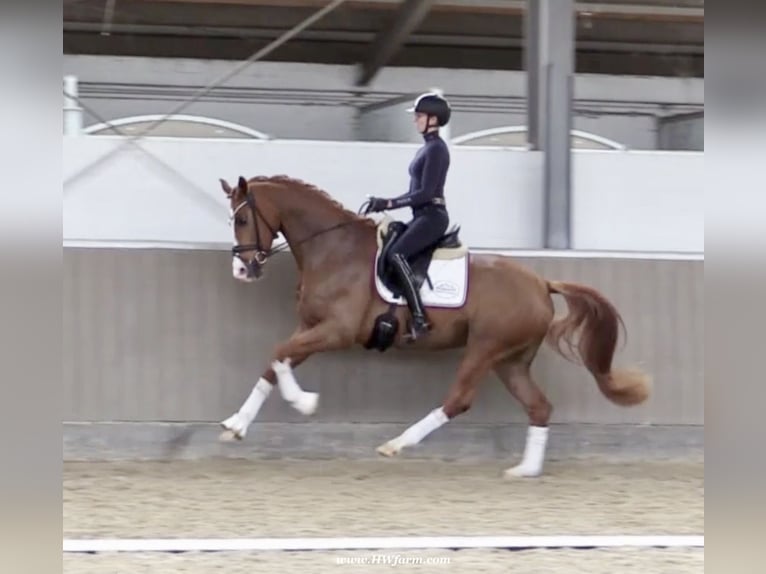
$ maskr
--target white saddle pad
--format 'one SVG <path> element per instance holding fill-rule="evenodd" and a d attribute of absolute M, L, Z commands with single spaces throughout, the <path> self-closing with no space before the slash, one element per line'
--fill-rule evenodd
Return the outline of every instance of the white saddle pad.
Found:
<path fill-rule="evenodd" d="M 425 307 L 458 308 L 465 304 L 468 285 L 468 253 L 460 257 L 452 259 L 433 259 L 430 263 L 428 272 L 433 288 L 429 285 L 428 280 L 424 281 L 420 291 L 422 302 Z M 375 272 L 375 285 L 378 293 L 382 299 L 388 303 L 403 306 L 407 304 L 403 297 L 395 298 L 391 292 L 381 281 Z M 376 253 L 374 269 L 377 269 L 379 253 Z"/>

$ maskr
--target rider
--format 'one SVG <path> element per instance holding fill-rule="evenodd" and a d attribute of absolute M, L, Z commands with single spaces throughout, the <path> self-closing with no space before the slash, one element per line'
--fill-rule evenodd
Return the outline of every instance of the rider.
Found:
<path fill-rule="evenodd" d="M 437 240 L 445 233 L 449 224 L 449 218 L 444 198 L 444 186 L 450 163 L 449 147 L 440 136 L 439 129 L 447 124 L 451 115 L 451 108 L 446 99 L 435 93 L 429 92 L 419 96 L 408 112 L 414 112 L 414 120 L 417 128 L 424 138 L 424 144 L 418 151 L 409 167 L 411 179 L 409 190 L 406 194 L 391 199 L 371 197 L 369 208 L 373 212 L 409 206 L 412 210 L 413 218 L 406 230 L 389 249 L 387 261 L 396 271 L 412 315 L 411 336 L 413 340 L 430 329 L 419 293 L 414 284 L 413 275 L 407 259 Z"/>

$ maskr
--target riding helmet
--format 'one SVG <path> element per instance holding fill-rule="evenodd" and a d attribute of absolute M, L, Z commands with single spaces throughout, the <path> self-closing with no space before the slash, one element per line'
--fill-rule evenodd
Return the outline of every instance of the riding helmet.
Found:
<path fill-rule="evenodd" d="M 451 115 L 451 109 L 447 100 L 443 97 L 436 93 L 429 92 L 419 96 L 415 101 L 414 106 L 406 111 L 421 113 L 436 117 L 439 126 L 444 126 L 449 122 Z"/>

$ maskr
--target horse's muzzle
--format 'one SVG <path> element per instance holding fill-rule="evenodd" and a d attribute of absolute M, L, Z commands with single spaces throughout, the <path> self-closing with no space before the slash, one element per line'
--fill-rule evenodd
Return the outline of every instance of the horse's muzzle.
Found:
<path fill-rule="evenodd" d="M 248 261 L 244 261 L 236 255 L 232 260 L 232 274 L 235 279 L 245 282 L 251 282 L 260 279 L 263 274 L 262 264 L 255 260 Z"/>

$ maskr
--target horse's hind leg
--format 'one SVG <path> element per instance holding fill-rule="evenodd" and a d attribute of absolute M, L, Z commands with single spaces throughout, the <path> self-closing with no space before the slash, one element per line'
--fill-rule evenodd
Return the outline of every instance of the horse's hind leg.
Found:
<path fill-rule="evenodd" d="M 455 417 L 469 409 L 473 401 L 479 384 L 489 371 L 492 365 L 494 354 L 485 350 L 473 350 L 469 349 L 460 366 L 456 380 L 449 390 L 443 405 L 435 409 L 423 418 L 409 427 L 400 435 L 378 447 L 377 452 L 386 456 L 393 456 L 399 453 L 403 448 L 416 445 L 428 435 Z"/>
<path fill-rule="evenodd" d="M 552 411 L 552 407 L 544 394 L 532 379 L 530 372 L 530 366 L 531 360 L 508 359 L 495 365 L 495 372 L 509 391 L 523 405 L 529 420 L 525 448 L 522 460 L 518 465 L 508 469 L 504 473 L 506 477 L 538 477 L 542 472 L 548 435 L 548 425 Z"/>

